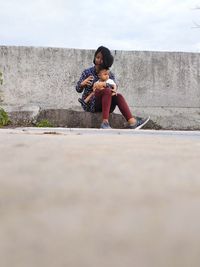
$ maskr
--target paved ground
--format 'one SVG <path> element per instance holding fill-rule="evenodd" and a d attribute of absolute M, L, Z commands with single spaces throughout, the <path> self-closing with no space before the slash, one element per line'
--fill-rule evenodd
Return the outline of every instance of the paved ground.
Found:
<path fill-rule="evenodd" d="M 123 130 L 49 129 L 0 129 L 0 266 L 5 267 L 124 267 L 132 266 L 143 267 L 200 267 L 200 132 L 140 131 Z"/>

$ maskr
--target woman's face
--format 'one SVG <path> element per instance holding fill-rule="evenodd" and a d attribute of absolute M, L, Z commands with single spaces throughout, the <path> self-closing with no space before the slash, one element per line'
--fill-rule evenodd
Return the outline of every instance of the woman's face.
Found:
<path fill-rule="evenodd" d="M 95 65 L 101 65 L 103 62 L 103 57 L 101 52 L 100 52 L 96 55 L 95 60 Z"/>

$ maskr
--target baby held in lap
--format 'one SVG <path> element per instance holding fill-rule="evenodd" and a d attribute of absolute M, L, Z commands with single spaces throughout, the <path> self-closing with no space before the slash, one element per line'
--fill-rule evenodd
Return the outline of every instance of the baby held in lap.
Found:
<path fill-rule="evenodd" d="M 112 96 L 117 95 L 116 91 L 117 89 L 117 87 L 115 83 L 112 79 L 109 78 L 109 69 L 101 69 L 98 74 L 99 80 L 93 84 L 93 92 L 88 95 L 83 101 L 83 99 L 79 99 L 79 102 L 83 103 L 81 104 L 86 104 L 90 101 L 91 97 L 95 94 L 95 90 L 101 90 L 105 89 L 106 88 L 110 88 L 112 92 Z M 98 89 L 95 87 L 101 82 L 103 82 L 103 85 L 101 89 L 98 88 Z"/>

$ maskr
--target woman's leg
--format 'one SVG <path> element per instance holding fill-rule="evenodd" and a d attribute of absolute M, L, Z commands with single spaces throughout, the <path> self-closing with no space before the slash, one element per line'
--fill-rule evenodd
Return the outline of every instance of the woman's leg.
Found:
<path fill-rule="evenodd" d="M 149 121 L 150 117 L 144 119 L 140 118 L 137 119 L 133 117 L 126 101 L 122 95 L 121 94 L 117 94 L 117 95 L 113 97 L 111 105 L 111 113 L 113 108 L 113 111 L 116 105 L 119 107 L 119 108 L 122 114 L 128 122 L 129 124 L 128 128 L 133 129 L 139 129 L 141 128 Z"/>
<path fill-rule="evenodd" d="M 112 100 L 110 112 L 113 112 L 116 106 L 118 106 L 120 111 L 121 111 L 122 114 L 125 118 L 130 124 L 134 124 L 136 121 L 131 112 L 126 101 L 122 95 L 118 93 L 118 94 L 112 97 Z"/>
<path fill-rule="evenodd" d="M 135 119 L 132 114 L 125 99 L 124 98 L 121 94 L 117 94 L 116 96 L 112 96 L 112 93 L 110 89 L 106 88 L 104 90 L 98 91 L 95 92 L 95 111 L 97 112 L 101 112 L 102 110 L 103 121 L 101 125 L 101 128 L 108 129 L 110 128 L 108 121 L 109 115 L 109 113 L 113 112 L 113 111 L 117 105 L 122 114 L 128 122 L 129 124 L 129 128 L 132 129 L 139 129 L 141 128 L 149 121 L 150 117 L 149 117 L 145 119 L 139 118 L 141 119 Z"/>
<path fill-rule="evenodd" d="M 110 110 L 111 105 L 112 93 L 110 89 L 106 88 L 102 90 L 96 90 L 95 93 L 95 111 L 97 112 L 101 112 L 102 110 L 102 115 L 103 121 L 108 121 Z"/>

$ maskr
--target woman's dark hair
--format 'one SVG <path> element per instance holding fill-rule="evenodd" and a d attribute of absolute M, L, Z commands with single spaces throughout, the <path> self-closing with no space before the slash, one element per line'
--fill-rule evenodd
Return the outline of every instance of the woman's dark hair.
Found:
<path fill-rule="evenodd" d="M 99 46 L 94 55 L 94 59 L 93 62 L 95 65 L 95 58 L 98 53 L 101 52 L 103 58 L 103 62 L 101 67 L 107 69 L 111 67 L 113 63 L 114 59 L 109 49 L 103 46 Z"/>

